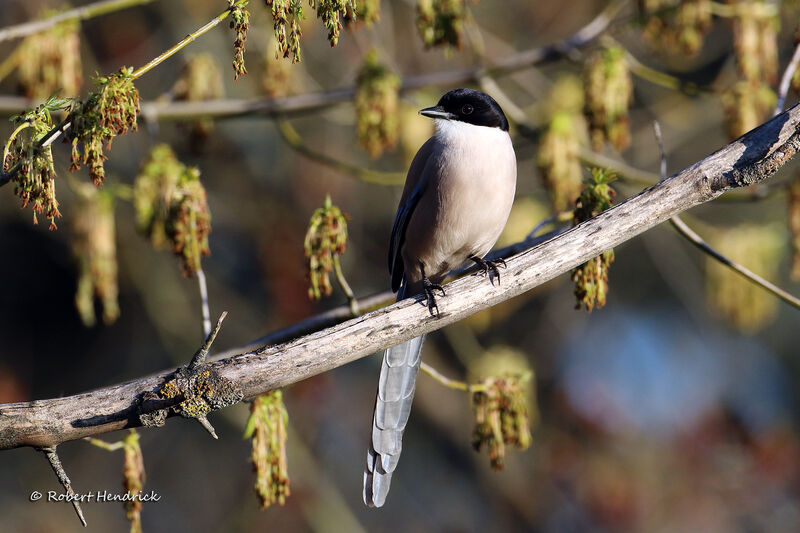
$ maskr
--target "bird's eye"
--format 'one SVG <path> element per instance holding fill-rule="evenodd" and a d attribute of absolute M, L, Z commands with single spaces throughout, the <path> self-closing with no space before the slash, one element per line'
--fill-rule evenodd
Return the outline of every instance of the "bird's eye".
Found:
<path fill-rule="evenodd" d="M 468 115 L 472 113 L 474 109 L 472 105 L 468 104 L 465 104 L 462 108 L 462 112 L 464 115 Z"/>

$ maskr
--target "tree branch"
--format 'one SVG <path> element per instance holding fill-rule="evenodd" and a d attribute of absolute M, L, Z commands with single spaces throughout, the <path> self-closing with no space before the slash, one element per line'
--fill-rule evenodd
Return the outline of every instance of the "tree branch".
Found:
<path fill-rule="evenodd" d="M 141 117 L 146 121 L 178 121 L 202 118 L 226 118 L 252 114 L 279 115 L 312 112 L 336 104 L 350 101 L 354 98 L 356 89 L 351 87 L 278 98 L 229 99 L 224 100 L 143 102 L 141 106 Z M 496 76 L 509 74 L 536 64 L 556 60 L 596 40 L 608 27 L 624 2 L 615 2 L 572 36 L 561 42 L 534 48 L 510 55 L 486 68 L 479 66 L 466 69 L 437 72 L 405 77 L 399 91 L 404 92 L 431 86 L 450 86 L 475 81 L 486 75 Z M 39 103 L 20 97 L 0 96 L 0 115 L 16 114 Z"/>
<path fill-rule="evenodd" d="M 112 12 L 153 2 L 155 0 L 106 0 L 65 11 L 44 19 L 31 21 L 17 25 L 0 28 L 0 42 L 22 37 L 51 28 L 62 22 L 73 20 L 85 20 Z"/>
<path fill-rule="evenodd" d="M 746 279 L 766 290 L 796 308 L 800 310 L 800 299 L 768 281 L 743 266 L 732 261 L 717 251 L 708 244 L 677 215 L 670 219 L 671 225 L 684 237 L 699 249 L 721 263 L 741 275 Z M 659 148 L 661 163 L 660 168 L 662 179 L 667 177 L 667 161 L 661 129 L 658 121 L 654 121 L 654 133 Z"/>
<path fill-rule="evenodd" d="M 448 284 L 448 296 L 439 300 L 440 316 L 431 317 L 419 297 L 410 298 L 321 331 L 281 344 L 267 347 L 212 363 L 213 368 L 222 377 L 236 383 L 247 399 L 333 369 L 377 351 L 440 328 L 523 293 L 616 246 L 690 208 L 713 199 L 729 189 L 764 181 L 792 157 L 800 147 L 800 106 L 795 106 L 699 162 L 591 219 L 568 230 L 551 239 L 508 260 L 502 286 L 492 286 L 481 277 L 469 276 Z M 53 446 L 66 441 L 140 425 L 138 407 L 140 394 L 158 388 L 173 372 L 163 372 L 156 375 L 68 397 L 0 405 L 0 449 L 28 446 L 41 447 Z"/>
<path fill-rule="evenodd" d="M 249 0 L 234 0 L 228 8 L 212 19 L 206 24 L 185 37 L 172 47 L 131 74 L 131 79 L 137 79 L 173 55 L 227 18 L 236 7 L 247 4 Z M 53 128 L 37 142 L 34 149 L 38 150 L 51 144 L 63 133 L 69 129 L 75 116 L 74 112 L 63 119 L 60 124 Z M 5 172 L 0 172 L 0 187 L 9 182 L 20 168 L 23 161 L 19 161 L 15 166 Z"/>
<path fill-rule="evenodd" d="M 710 246 L 678 216 L 674 216 L 669 221 L 677 231 L 699 249 L 721 263 L 739 274 L 749 281 L 771 293 L 795 308 L 800 309 L 800 300 L 796 297 L 760 276 L 743 266 L 731 260 Z"/>
<path fill-rule="evenodd" d="M 778 92 L 778 97 L 773 116 L 777 115 L 783 111 L 788 92 L 795 72 L 800 62 L 800 43 L 798 43 L 790 60 L 782 76 Z"/>

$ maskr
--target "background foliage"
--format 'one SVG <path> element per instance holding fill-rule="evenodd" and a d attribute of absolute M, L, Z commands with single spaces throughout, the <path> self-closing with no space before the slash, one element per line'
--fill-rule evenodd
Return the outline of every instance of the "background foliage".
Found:
<path fill-rule="evenodd" d="M 578 312 L 568 276 L 428 337 L 424 358 L 447 375 L 477 381 L 506 360 L 533 368 L 532 445 L 526 452 L 508 451 L 503 472 L 493 472 L 486 455 L 473 452 L 473 415 L 469 397 L 421 375 L 403 455 L 387 505 L 379 512 L 362 506 L 360 484 L 379 364 L 372 357 L 295 385 L 283 393 L 289 414 L 287 459 L 292 491 L 285 504 L 260 511 L 250 465 L 252 445 L 241 437 L 250 411 L 245 404 L 210 415 L 221 439 L 213 442 L 199 425 L 176 419 L 160 430 L 140 431 L 148 488 L 162 497 L 141 509 L 143 531 L 374 531 L 788 531 L 800 528 L 800 446 L 797 411 L 797 311 L 720 270 L 666 226 L 616 248 L 604 308 Z M 199 168 L 213 222 L 203 266 L 208 278 L 212 315 L 230 312 L 215 348 L 233 347 L 347 300 L 336 285 L 332 297 L 309 301 L 303 243 L 309 219 L 328 195 L 349 217 L 342 267 L 356 296 L 387 289 L 386 246 L 400 188 L 376 185 L 305 157 L 284 142 L 279 123 L 260 115 L 214 122 L 179 123 L 143 121 L 106 151 L 104 195 L 115 195 L 116 265 L 109 265 L 109 256 L 73 258 L 74 240 L 114 249 L 107 235 L 93 235 L 80 216 L 105 217 L 108 209 L 86 209 L 88 172 L 67 173 L 70 145 L 54 143 L 59 209 L 65 222 L 55 231 L 36 225 L 8 189 L 0 190 L 0 274 L 6 281 L 0 299 L 0 403 L 72 394 L 185 363 L 202 339 L 197 283 L 184 277 L 171 253 L 156 250 L 137 231 L 137 211 L 123 198 L 155 146 L 170 144 L 184 172 Z M 235 31 L 219 27 L 135 83 L 141 99 L 209 97 L 245 98 L 308 92 L 353 85 L 360 77 L 380 80 L 373 92 L 397 113 L 397 138 L 363 91 L 354 102 L 289 119 L 299 138 L 315 150 L 368 169 L 401 172 L 432 128 L 415 110 L 433 104 L 448 87 L 426 88 L 391 98 L 399 76 L 464 68 L 568 37 L 605 7 L 607 2 L 538 2 L 486 0 L 467 2 L 381 2 L 380 20 L 337 32 L 333 18 L 319 20 L 304 2 L 305 21 L 285 11 L 283 60 L 276 62 L 272 13 L 253 1 L 244 55 L 248 71 L 236 82 L 230 65 Z M 616 88 L 602 122 L 589 122 L 595 148 L 619 158 L 608 137 L 629 164 L 658 174 L 659 153 L 650 124 L 655 117 L 663 127 L 670 174 L 699 159 L 766 118 L 775 99 L 767 93 L 791 55 L 799 11 L 790 1 L 765 22 L 753 13 L 748 27 L 728 16 L 697 16 L 676 29 L 673 18 L 637 20 L 630 5 L 607 35 L 615 40 L 542 68 L 522 70 L 496 81 L 540 131 L 574 131 L 582 120 L 566 75 L 584 79 L 584 64 L 606 66 L 586 78 Z M 62 96 L 88 95 L 91 75 L 143 64 L 227 7 L 217 0 L 156 2 L 80 23 L 79 41 L 61 36 L 62 51 L 80 50 L 80 57 L 56 64 L 60 69 L 78 68 L 84 83 L 61 76 Z M 778 185 L 757 201 L 719 201 L 692 211 L 686 220 L 724 253 L 797 294 L 800 289 L 790 278 L 788 192 Z M 28 448 L 0 453 L 0 531 L 83 531 L 68 505 L 27 501 L 30 491 L 61 490 L 44 460 Z M 539 140 L 513 128 L 519 164 L 518 199 L 502 244 L 517 241 L 576 194 L 551 195 L 543 187 L 549 162 L 541 156 Z M 79 441 L 58 448 L 77 491 L 120 490 L 120 458 Z M 98 307 L 98 315 L 111 324 L 85 328 L 74 302 L 92 260 L 104 274 L 119 272 L 118 306 Z M 611 77 L 625 49 L 637 61 L 678 78 L 684 91 L 666 87 L 662 76 L 633 77 L 632 108 L 625 111 L 626 81 Z M 118 531 L 128 527 L 118 504 L 87 504 L 84 509 L 92 531 Z M 29 20 L 58 5 L 11 0 L 4 3 L 3 25 Z M 1 92 L 46 98 L 53 93 L 29 84 L 22 70 L 0 81 Z M 734 38 L 766 27 L 778 31 L 775 50 L 750 38 L 750 56 Z M 433 23 L 431 9 L 467 10 L 466 18 L 454 26 Z M 642 187 L 620 178 L 613 183 L 619 201 Z M 549 142 L 573 155 L 578 145 L 555 136 Z M 794 177 L 794 165 L 772 180 L 784 185 Z M 19 53 L 32 60 L 47 54 L 29 47 Z M 3 42 L 0 57 L 7 57 L 19 42 Z M 14 126 L 2 121 L 0 138 L 7 139 Z M 94 288 L 104 304 L 111 287 Z M 577 168 L 574 161 L 558 168 L 567 175 Z M 433 47 L 457 39 L 462 48 Z M 331 48 L 327 35 L 335 33 L 339 46 Z M 373 15 L 378 2 L 363 2 Z M 301 57 L 295 48 L 299 23 Z"/>

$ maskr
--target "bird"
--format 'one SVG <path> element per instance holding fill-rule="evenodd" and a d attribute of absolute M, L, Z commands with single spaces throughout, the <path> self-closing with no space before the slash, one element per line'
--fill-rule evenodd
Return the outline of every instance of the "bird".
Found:
<path fill-rule="evenodd" d="M 471 260 L 494 286 L 495 277 L 500 282 L 499 266 L 506 266 L 502 260 L 488 261 L 483 258 L 493 247 L 505 226 L 513 203 L 516 186 L 516 158 L 509 132 L 509 123 L 499 104 L 490 96 L 477 90 L 460 88 L 445 93 L 435 106 L 420 110 L 418 114 L 434 119 L 435 132 L 421 147 L 411 162 L 391 233 L 388 259 L 392 290 L 397 292 L 397 301 L 421 294 L 432 317 L 439 314 L 436 298 L 446 296 L 442 283 L 450 271 Z M 363 480 L 363 500 L 369 507 L 381 507 L 385 502 L 402 447 L 402 435 L 408 420 L 421 361 L 423 335 L 384 351 L 373 417 L 372 430 Z"/>

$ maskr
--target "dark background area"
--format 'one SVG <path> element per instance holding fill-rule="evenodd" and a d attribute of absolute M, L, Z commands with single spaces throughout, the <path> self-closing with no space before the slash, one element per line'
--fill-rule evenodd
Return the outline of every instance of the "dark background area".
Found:
<path fill-rule="evenodd" d="M 665 225 L 619 246 L 611 269 L 608 305 L 590 314 L 576 310 L 568 275 L 427 338 L 423 358 L 448 376 L 465 380 L 476 353 L 507 346 L 524 355 L 536 375 L 533 410 L 540 418 L 528 451 L 509 451 L 505 471 L 492 472 L 487 456 L 471 449 L 472 415 L 468 397 L 421 375 L 401 461 L 385 508 L 368 510 L 361 501 L 361 481 L 378 372 L 379 356 L 369 357 L 292 386 L 284 392 L 291 425 L 287 447 L 292 494 L 284 506 L 260 511 L 253 491 L 249 441 L 241 438 L 249 409 L 243 404 L 209 416 L 221 439 L 213 441 L 196 422 L 172 418 L 164 428 L 140 430 L 149 489 L 162 497 L 142 509 L 143 531 L 249 532 L 466 531 L 620 532 L 715 531 L 792 531 L 800 528 L 798 415 L 797 310 L 775 301 L 775 317 L 757 333 L 741 333 L 707 303 L 706 258 Z M 372 185 L 303 157 L 283 143 L 273 121 L 260 115 L 218 121 L 200 152 L 192 149 L 185 124 L 144 122 L 137 132 L 115 139 L 106 166 L 109 181 L 131 184 L 150 148 L 163 141 L 172 145 L 182 162 L 200 167 L 212 214 L 211 255 L 205 261 L 212 316 L 229 311 L 214 348 L 229 349 L 346 301 L 340 291 L 318 303 L 308 301 L 302 243 L 309 217 L 328 192 L 351 220 L 343 270 L 358 297 L 388 289 L 385 255 L 400 188 Z M 73 305 L 77 269 L 69 243 L 75 196 L 60 178 L 57 183 L 63 217 L 56 232 L 34 224 L 8 186 L 0 190 L 0 387 L 0 404 L 71 395 L 187 363 L 202 340 L 199 297 L 195 280 L 183 278 L 172 254 L 155 250 L 136 233 L 133 206 L 119 200 L 116 212 L 121 317 L 113 325 L 84 328 Z M 473 50 L 425 50 L 415 31 L 413 2 L 382 2 L 382 20 L 373 27 L 343 32 L 337 48 L 328 46 L 323 27 L 308 7 L 302 40 L 303 62 L 292 67 L 294 93 L 351 86 L 366 52 L 375 45 L 397 73 L 406 76 L 476 65 Z M 641 169 L 658 172 L 659 152 L 652 133 L 653 118 L 663 127 L 670 174 L 695 162 L 727 143 L 719 94 L 686 95 L 634 77 L 631 148 L 616 156 Z M 134 8 L 82 22 L 83 95 L 94 72 L 109 73 L 124 65 L 140 66 L 226 8 L 223 1 L 172 0 Z M 469 6 L 480 27 L 490 59 L 564 39 L 592 19 L 607 2 L 535 2 L 483 0 Z M 412 115 L 453 87 L 432 87 L 403 95 L 407 142 L 374 162 L 357 146 L 351 103 L 290 119 L 307 143 L 323 153 L 370 168 L 400 172 L 431 130 L 427 119 Z M 69 504 L 28 502 L 31 491 L 61 490 L 45 458 L 28 448 L 0 452 L 0 532 L 83 531 Z M 187 57 L 206 50 L 218 58 L 229 99 L 263 96 L 259 79 L 271 26 L 261 2 L 251 2 L 252 22 L 246 57 L 249 74 L 235 84 L 230 66 L 233 34 L 224 23 L 135 83 L 144 101 L 168 92 Z M 716 18 L 702 53 L 694 59 L 659 53 L 643 42 L 630 5 L 610 33 L 643 63 L 722 90 L 734 77 L 730 21 Z M 790 280 L 786 195 L 778 192 L 759 202 L 717 202 L 692 210 L 687 219 L 703 234 L 742 224 L 780 226 L 782 249 L 774 282 L 796 294 L 800 288 Z M 78 441 L 60 445 L 59 453 L 76 491 L 121 491 L 122 455 Z M 549 212 L 535 161 L 538 145 L 512 131 L 519 161 L 519 223 L 507 229 L 506 243 L 519 238 Z M 581 73 L 579 58 L 521 71 L 497 81 L 536 124 L 544 124 L 547 88 L 561 72 Z M 121 504 L 83 504 L 90 531 L 127 531 Z M 46 1 L 3 1 L 2 27 L 37 17 Z M 782 70 L 792 53 L 797 11 L 786 5 L 779 41 Z M 55 143 L 56 171 L 67 173 L 68 147 Z M 14 75 L 0 82 L 0 94 L 16 93 Z M 771 180 L 784 183 L 797 173 L 791 164 Z M 641 189 L 619 182 L 619 200 Z M 0 43 L 0 58 L 11 52 L 17 42 Z M 0 135 L 5 140 L 13 129 L 3 120 Z"/>

